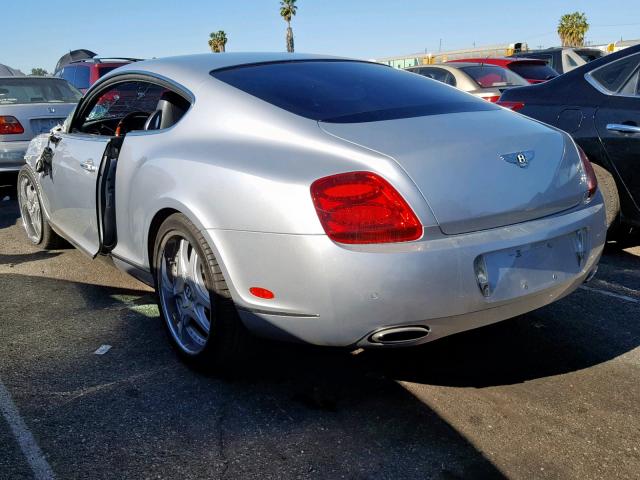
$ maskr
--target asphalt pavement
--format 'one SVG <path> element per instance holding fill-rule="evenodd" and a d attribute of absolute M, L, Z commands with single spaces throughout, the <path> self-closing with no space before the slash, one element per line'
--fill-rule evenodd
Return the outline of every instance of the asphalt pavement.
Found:
<path fill-rule="evenodd" d="M 151 290 L 99 260 L 90 260 L 74 249 L 43 252 L 26 243 L 15 200 L 3 200 L 0 193 L 0 479 L 243 478 L 454 479 L 471 478 L 566 479 L 639 478 L 640 468 L 640 248 L 621 250 L 608 247 L 595 280 L 557 303 L 524 316 L 412 349 L 378 352 L 325 349 L 261 343 L 253 371 L 239 378 L 217 378 L 190 370 L 177 359 L 165 337 Z M 103 344 L 112 347 L 102 355 L 94 354 Z"/>

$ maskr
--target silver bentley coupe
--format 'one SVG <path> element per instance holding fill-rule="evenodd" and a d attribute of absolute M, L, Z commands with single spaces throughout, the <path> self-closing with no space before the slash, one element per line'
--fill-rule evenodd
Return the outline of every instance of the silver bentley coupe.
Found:
<path fill-rule="evenodd" d="M 32 140 L 17 182 L 23 225 L 32 244 L 53 249 L 63 238 L 91 257 L 102 256 L 156 289 L 161 317 L 172 342 L 184 360 L 223 369 L 241 360 L 251 334 L 327 346 L 375 347 L 416 345 L 523 314 L 569 294 L 594 274 L 605 242 L 605 213 L 591 165 L 567 134 L 431 79 L 370 62 L 301 54 L 226 54 L 174 57 L 130 64 L 105 76 L 88 91 L 62 126 Z"/>

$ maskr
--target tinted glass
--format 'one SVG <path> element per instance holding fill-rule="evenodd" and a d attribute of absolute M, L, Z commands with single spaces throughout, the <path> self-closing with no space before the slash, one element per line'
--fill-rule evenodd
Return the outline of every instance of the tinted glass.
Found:
<path fill-rule="evenodd" d="M 379 64 L 353 61 L 297 61 L 270 63 L 235 67 L 211 72 L 213 77 L 276 106 L 298 115 L 314 120 L 339 123 L 353 123 L 413 117 L 433 114 L 483 110 L 490 110 L 498 108 L 484 101 L 476 99 L 420 76 Z"/>
<path fill-rule="evenodd" d="M 34 78 L 4 78 L 0 80 L 0 105 L 42 103 L 76 103 L 82 95 L 65 80 L 54 78 L 38 79 Z"/>
<path fill-rule="evenodd" d="M 88 66 L 76 66 L 76 72 L 74 82 L 75 87 L 81 89 L 88 89 L 90 85 L 90 71 Z"/>
<path fill-rule="evenodd" d="M 114 66 L 107 67 L 105 66 L 101 66 L 103 67 L 98 67 L 98 76 L 101 77 L 105 75 L 118 67 Z"/>
<path fill-rule="evenodd" d="M 640 62 L 640 54 L 636 54 L 623 58 L 596 70 L 591 73 L 591 76 L 606 89 L 612 92 L 617 92 L 627 81 Z"/>
<path fill-rule="evenodd" d="M 580 50 L 576 49 L 575 51 L 581 58 L 587 62 L 589 62 L 595 60 L 604 56 L 603 52 L 596 51 L 590 50 Z"/>
<path fill-rule="evenodd" d="M 64 67 L 60 75 L 60 77 L 66 80 L 70 83 L 73 84 L 76 67 L 71 66 L 69 67 Z"/>
<path fill-rule="evenodd" d="M 549 66 L 544 64 L 522 63 L 511 63 L 508 68 L 522 77 L 526 79 L 539 80 L 548 80 L 559 76 L 558 72 Z"/>
<path fill-rule="evenodd" d="M 430 67 L 425 68 L 411 69 L 410 71 L 414 72 L 429 78 L 445 83 L 449 85 L 456 86 L 456 81 L 453 75 L 448 71 L 440 68 Z"/>
<path fill-rule="evenodd" d="M 502 67 L 490 65 L 479 65 L 475 66 L 461 67 L 460 69 L 471 77 L 479 86 L 484 88 L 510 86 L 528 85 L 528 82 L 512 72 Z"/>
<path fill-rule="evenodd" d="M 636 70 L 635 72 L 627 82 L 622 89 L 618 92 L 623 95 L 638 96 L 640 92 L 640 70 Z"/>

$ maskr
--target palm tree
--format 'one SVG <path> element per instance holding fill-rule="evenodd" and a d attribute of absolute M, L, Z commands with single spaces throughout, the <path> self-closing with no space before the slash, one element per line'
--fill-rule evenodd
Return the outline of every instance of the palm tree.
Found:
<path fill-rule="evenodd" d="M 561 40 L 563 46 L 583 46 L 586 33 L 589 29 L 589 25 L 585 14 L 577 11 L 570 14 L 566 14 L 562 16 L 558 25 L 557 32 Z"/>
<path fill-rule="evenodd" d="M 280 14 L 287 23 L 286 42 L 287 47 L 287 51 L 291 53 L 294 52 L 294 40 L 293 33 L 290 22 L 291 22 L 293 16 L 295 16 L 297 12 L 296 0 L 280 0 Z"/>
<path fill-rule="evenodd" d="M 210 33 L 210 38 L 208 43 L 213 53 L 218 53 L 225 52 L 225 49 L 227 41 L 227 37 L 225 32 L 221 30 L 217 31 L 219 32 L 214 32 Z"/>

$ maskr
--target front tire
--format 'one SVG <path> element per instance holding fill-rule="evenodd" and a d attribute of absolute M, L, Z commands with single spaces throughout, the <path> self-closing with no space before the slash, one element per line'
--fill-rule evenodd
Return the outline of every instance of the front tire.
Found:
<path fill-rule="evenodd" d="M 23 225 L 28 238 L 31 243 L 45 250 L 58 248 L 64 245 L 63 239 L 56 234 L 45 217 L 43 210 L 37 181 L 30 167 L 24 166 L 19 172 L 17 180 L 17 196 Z"/>
<path fill-rule="evenodd" d="M 154 264 L 155 282 L 160 313 L 168 336 L 173 346 L 184 361 L 198 368 L 229 373 L 241 365 L 243 357 L 248 353 L 249 335 L 238 315 L 216 257 L 202 234 L 183 214 L 177 213 L 167 218 L 161 226 L 156 237 L 154 252 Z"/>

